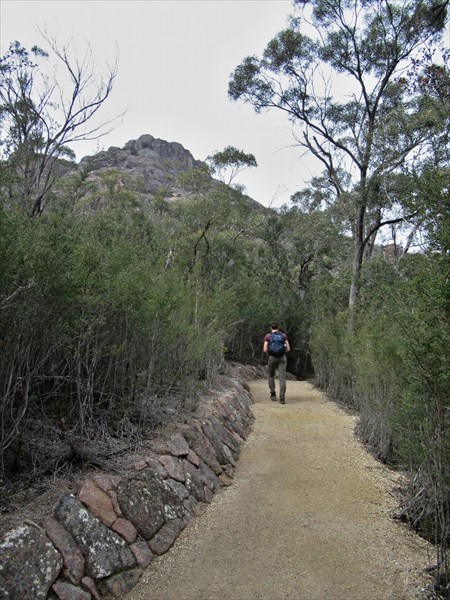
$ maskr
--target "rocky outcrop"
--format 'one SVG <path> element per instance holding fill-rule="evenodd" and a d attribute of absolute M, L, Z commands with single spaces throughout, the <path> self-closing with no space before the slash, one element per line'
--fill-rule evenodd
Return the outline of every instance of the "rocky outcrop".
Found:
<path fill-rule="evenodd" d="M 91 173 L 98 175 L 107 170 L 114 169 L 135 178 L 138 183 L 140 192 L 146 195 L 152 195 L 161 188 L 166 188 L 173 193 L 176 193 L 175 180 L 180 173 L 200 166 L 202 163 L 194 158 L 180 143 L 163 141 L 147 134 L 141 136 L 136 140 L 129 140 L 123 148 L 112 147 L 93 156 L 84 157 L 80 162 L 80 166 L 88 168 Z"/>
<path fill-rule="evenodd" d="M 199 409 L 189 422 L 180 424 L 171 433 L 152 443 L 151 448 L 139 457 L 125 478 L 103 473 L 95 474 L 85 481 L 78 493 L 64 493 L 56 503 L 52 512 L 38 524 L 27 524 L 10 532 L 0 544 L 0 597 L 10 600 L 59 599 L 99 600 L 107 593 L 119 599 L 136 584 L 142 572 L 150 563 L 155 555 L 161 555 L 170 549 L 183 529 L 197 516 L 202 514 L 217 492 L 232 483 L 234 470 L 242 444 L 249 434 L 254 418 L 251 408 L 252 401 L 245 382 L 242 378 L 239 383 L 230 384 L 229 389 Z M 246 376 L 256 376 L 251 370 Z"/>
<path fill-rule="evenodd" d="M 92 156 L 83 157 L 75 169 L 88 172 L 87 180 L 90 185 L 92 197 L 86 205 L 86 198 L 81 203 L 82 207 L 98 208 L 103 206 L 106 201 L 108 187 L 111 183 L 101 179 L 104 174 L 113 172 L 117 174 L 116 189 L 129 189 L 145 205 L 150 202 L 157 192 L 165 191 L 165 199 L 170 201 L 190 197 L 191 193 L 177 185 L 177 177 L 185 171 L 201 167 L 204 163 L 194 158 L 190 151 L 184 148 L 180 143 L 167 141 L 155 138 L 151 135 L 145 134 L 134 140 L 128 141 L 123 148 L 113 147 Z M 259 203 L 243 193 L 244 200 L 256 210 L 268 210 Z M 211 177 L 212 184 L 219 185 L 218 181 Z M 74 174 L 72 167 L 66 174 Z"/>

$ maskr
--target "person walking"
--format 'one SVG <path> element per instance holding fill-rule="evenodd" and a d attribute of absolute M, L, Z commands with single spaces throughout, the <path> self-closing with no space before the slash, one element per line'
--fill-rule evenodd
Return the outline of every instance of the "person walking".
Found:
<path fill-rule="evenodd" d="M 290 346 L 286 335 L 279 330 L 279 325 L 277 321 L 271 322 L 271 332 L 264 337 L 263 352 L 268 355 L 268 381 L 271 400 L 276 401 L 275 377 L 275 373 L 278 372 L 279 386 L 280 404 L 285 404 L 286 384 L 286 370 L 287 360 L 286 353 L 290 351 Z"/>

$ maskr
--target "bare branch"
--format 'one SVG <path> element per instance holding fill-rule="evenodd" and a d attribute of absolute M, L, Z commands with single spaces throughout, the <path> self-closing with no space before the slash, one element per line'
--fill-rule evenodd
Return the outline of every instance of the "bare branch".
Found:
<path fill-rule="evenodd" d="M 28 284 L 24 286 L 20 286 L 10 294 L 4 298 L 0 299 L 0 310 L 4 310 L 8 308 L 13 305 L 13 301 L 17 296 L 23 292 L 32 288 L 35 284 L 34 280 L 31 280 Z"/>

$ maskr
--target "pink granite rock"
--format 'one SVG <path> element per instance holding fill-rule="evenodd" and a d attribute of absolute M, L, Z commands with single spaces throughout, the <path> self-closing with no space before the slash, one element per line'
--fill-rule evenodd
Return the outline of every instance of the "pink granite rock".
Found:
<path fill-rule="evenodd" d="M 59 600 L 91 600 L 91 594 L 74 585 L 61 581 L 57 581 L 52 587 L 53 592 L 54 592 Z"/>
<path fill-rule="evenodd" d="M 111 526 L 112 530 L 119 534 L 128 544 L 134 543 L 137 537 L 137 533 L 136 529 L 133 524 L 129 521 L 122 518 L 118 518 Z"/>
<path fill-rule="evenodd" d="M 199 466 L 200 462 L 200 460 L 196 453 L 192 450 L 190 449 L 186 458 L 187 458 L 187 460 L 197 467 Z"/>
<path fill-rule="evenodd" d="M 183 436 L 179 433 L 174 435 L 167 444 L 167 448 L 170 454 L 176 457 L 186 457 L 189 451 L 189 446 L 187 442 Z"/>
<path fill-rule="evenodd" d="M 219 475 L 219 478 L 222 482 L 224 486 L 229 486 L 231 485 L 233 481 L 232 480 L 229 476 L 224 473 L 223 473 Z"/>
<path fill-rule="evenodd" d="M 144 469 L 148 466 L 145 460 L 141 459 L 133 463 L 133 469 L 137 471 L 140 471 Z"/>
<path fill-rule="evenodd" d="M 150 549 L 145 541 L 140 541 L 130 545 L 130 549 L 136 558 L 136 562 L 139 567 L 143 569 L 147 567 L 151 562 L 153 560 L 154 556 Z"/>
<path fill-rule="evenodd" d="M 122 516 L 122 512 L 119 505 L 117 497 L 117 492 L 114 490 L 109 490 L 107 493 L 111 500 L 113 507 L 115 513 L 116 513 L 117 517 L 121 517 Z"/>
<path fill-rule="evenodd" d="M 89 508 L 90 512 L 106 525 L 109 526 L 115 521 L 117 517 L 110 498 L 93 480 L 88 479 L 83 486 L 79 493 L 79 500 Z"/>
<path fill-rule="evenodd" d="M 101 473 L 92 475 L 92 479 L 104 492 L 108 492 L 111 490 L 116 490 L 120 479 L 120 477 L 107 474 L 102 474 Z"/>
<path fill-rule="evenodd" d="M 66 576 L 72 583 L 77 584 L 81 581 L 84 573 L 85 561 L 80 549 L 76 544 L 72 536 L 59 522 L 49 516 L 42 522 L 47 535 L 58 550 L 63 558 L 64 572 Z"/>
<path fill-rule="evenodd" d="M 90 577 L 86 576 L 82 578 L 81 583 L 81 587 L 86 591 L 90 593 L 94 599 L 95 600 L 101 600 L 101 598 L 97 590 L 94 582 Z"/>
<path fill-rule="evenodd" d="M 170 455 L 163 455 L 159 457 L 159 461 L 163 466 L 167 472 L 170 477 L 175 480 L 181 482 L 185 482 L 185 474 L 182 463 L 180 459 Z"/>
<path fill-rule="evenodd" d="M 112 576 L 105 580 L 106 589 L 116 598 L 121 599 L 129 592 L 130 592 L 137 583 L 142 573 L 141 569 L 132 569 Z"/>

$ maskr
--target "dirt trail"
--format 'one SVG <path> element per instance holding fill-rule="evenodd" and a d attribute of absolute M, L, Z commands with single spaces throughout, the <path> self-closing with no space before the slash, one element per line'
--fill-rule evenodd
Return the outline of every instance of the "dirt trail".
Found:
<path fill-rule="evenodd" d="M 168 553 L 154 560 L 132 592 L 126 596 L 127 600 L 393 600 L 420 598 L 424 569 L 433 559 L 429 545 L 390 517 L 397 504 L 389 492 L 395 485 L 395 474 L 386 469 L 364 451 L 353 435 L 355 418 L 344 413 L 308 383 L 288 381 L 287 404 L 283 406 L 269 400 L 267 382 L 257 381 L 251 384 L 256 420 L 253 432 L 243 447 L 233 484 L 216 496 L 204 515 L 196 519 L 181 535 Z"/>

